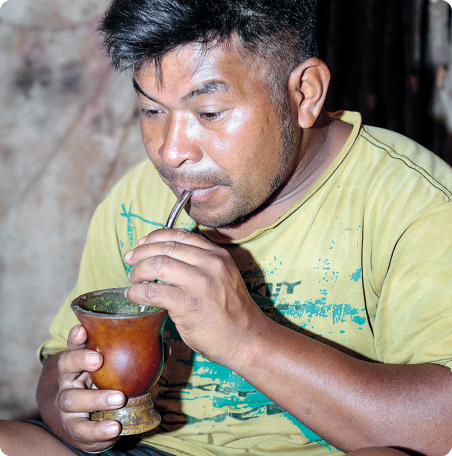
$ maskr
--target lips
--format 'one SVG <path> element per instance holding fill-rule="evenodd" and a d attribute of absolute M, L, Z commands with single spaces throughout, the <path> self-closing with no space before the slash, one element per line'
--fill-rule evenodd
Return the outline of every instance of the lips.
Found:
<path fill-rule="evenodd" d="M 181 187 L 177 186 L 176 188 L 179 194 L 180 194 L 185 190 L 189 189 L 190 190 L 194 190 L 194 191 L 191 197 L 191 200 L 201 200 L 208 197 L 212 193 L 219 187 L 217 186 L 208 187 L 202 188 L 198 188 L 195 186 L 187 186 Z"/>

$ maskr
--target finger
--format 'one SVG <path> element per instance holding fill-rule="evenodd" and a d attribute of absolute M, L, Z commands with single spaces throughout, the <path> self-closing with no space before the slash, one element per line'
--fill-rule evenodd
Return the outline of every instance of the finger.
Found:
<path fill-rule="evenodd" d="M 180 288 L 164 284 L 151 282 L 147 283 L 141 283 L 135 284 L 125 290 L 125 296 L 127 300 L 140 305 L 161 307 L 167 309 L 171 313 L 173 310 L 178 308 L 179 304 L 177 303 L 182 302 L 184 294 Z"/>
<path fill-rule="evenodd" d="M 148 235 L 147 235 L 143 237 L 137 241 L 137 245 L 140 246 L 144 243 L 146 242 Z"/>
<path fill-rule="evenodd" d="M 113 410 L 121 407 L 125 404 L 126 399 L 123 393 L 119 391 L 71 388 L 69 389 L 62 389 L 58 394 L 56 400 L 58 408 L 62 411 L 68 413 L 82 413 L 93 412 L 101 410 Z"/>
<path fill-rule="evenodd" d="M 204 274 L 202 270 L 186 261 L 163 255 L 155 255 L 157 256 L 146 257 L 135 265 L 130 272 L 128 277 L 131 284 L 140 283 L 146 281 L 154 281 L 159 280 L 166 284 L 186 288 L 200 280 L 198 277 L 199 274 Z"/>
<path fill-rule="evenodd" d="M 79 378 L 82 372 L 94 372 L 100 369 L 103 363 L 103 358 L 101 354 L 95 351 L 84 349 L 78 350 L 68 350 L 61 355 L 58 361 L 58 368 L 60 379 L 63 383 L 68 382 L 71 384 Z"/>
<path fill-rule="evenodd" d="M 194 266 L 205 263 L 213 252 L 198 247 L 179 243 L 174 241 L 166 241 L 159 243 L 145 244 L 130 252 L 128 258 L 127 263 L 132 266 L 137 265 L 140 261 L 159 256 L 163 256 L 175 259 Z"/>
<path fill-rule="evenodd" d="M 147 236 L 139 240 L 137 248 L 126 253 L 124 257 L 125 261 L 131 264 L 130 262 L 135 255 L 135 252 L 140 251 L 144 246 L 159 243 L 169 243 L 167 246 L 170 249 L 174 249 L 174 243 L 196 247 L 205 250 L 217 251 L 219 247 L 207 239 L 197 234 L 181 229 L 165 229 L 161 230 L 158 230 L 151 233 Z"/>
<path fill-rule="evenodd" d="M 68 349 L 71 350 L 81 349 L 86 348 L 87 339 L 87 335 L 86 331 L 84 327 L 80 325 L 73 327 L 69 334 L 68 339 Z"/>
<path fill-rule="evenodd" d="M 121 426 L 118 422 L 110 420 L 101 422 L 91 421 L 84 417 L 74 416 L 67 419 L 65 425 L 67 432 L 72 439 L 71 443 L 78 448 L 85 451 L 94 452 L 101 451 L 111 446 L 118 440 L 121 430 Z"/>
<path fill-rule="evenodd" d="M 157 242 L 164 242 L 168 240 L 173 240 L 181 243 L 194 245 L 199 247 L 208 249 L 217 247 L 216 245 L 205 237 L 191 231 L 183 229 L 166 229 L 162 229 L 156 230 L 148 234 L 141 243 L 140 245 Z"/>

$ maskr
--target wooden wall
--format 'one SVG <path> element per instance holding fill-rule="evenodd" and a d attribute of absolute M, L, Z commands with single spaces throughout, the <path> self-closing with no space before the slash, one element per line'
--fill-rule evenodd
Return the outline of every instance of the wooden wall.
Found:
<path fill-rule="evenodd" d="M 333 111 L 344 109 L 360 111 L 366 124 L 384 127 L 402 133 L 427 147 L 452 164 L 452 56 L 451 33 L 451 7 L 443 0 L 318 0 L 319 12 L 319 50 L 322 58 L 329 66 L 333 75 L 327 102 L 327 109 Z"/>

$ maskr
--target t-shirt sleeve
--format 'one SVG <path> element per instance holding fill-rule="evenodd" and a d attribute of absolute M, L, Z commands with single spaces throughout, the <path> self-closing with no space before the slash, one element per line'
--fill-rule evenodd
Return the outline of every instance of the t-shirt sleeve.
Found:
<path fill-rule="evenodd" d="M 67 349 L 67 338 L 70 331 L 74 326 L 80 324 L 70 307 L 71 301 L 80 295 L 91 291 L 108 288 L 123 287 L 129 286 L 125 265 L 119 245 L 120 241 L 117 236 L 118 224 L 123 223 L 117 216 L 118 210 L 114 205 L 108 204 L 105 200 L 97 209 L 91 221 L 81 261 L 78 279 L 75 286 L 58 312 L 51 324 L 50 329 L 51 338 L 42 344 L 38 350 L 38 358 L 41 364 L 50 356 Z"/>
<path fill-rule="evenodd" d="M 389 267 L 385 278 L 376 312 L 374 332 L 378 360 L 385 363 L 405 364 L 434 363 L 443 365 L 452 369 L 452 245 L 452 203 L 446 203 L 430 211 L 410 225 L 399 238 L 393 250 Z"/>

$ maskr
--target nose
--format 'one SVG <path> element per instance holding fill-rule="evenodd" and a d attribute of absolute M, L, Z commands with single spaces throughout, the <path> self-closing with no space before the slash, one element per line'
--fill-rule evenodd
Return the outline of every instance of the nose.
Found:
<path fill-rule="evenodd" d="M 201 160 L 202 156 L 202 151 L 200 148 L 198 140 L 199 136 L 198 125 L 190 119 L 189 115 L 182 113 L 174 113 L 169 116 L 164 134 L 163 142 L 159 150 L 159 155 L 166 164 L 174 168 L 178 168 L 182 165 L 186 165 L 195 163 Z"/>

